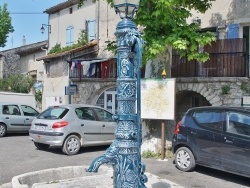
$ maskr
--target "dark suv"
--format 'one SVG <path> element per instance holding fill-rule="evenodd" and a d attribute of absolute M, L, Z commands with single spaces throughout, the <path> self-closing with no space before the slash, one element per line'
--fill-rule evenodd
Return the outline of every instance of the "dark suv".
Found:
<path fill-rule="evenodd" d="M 175 163 L 177 168 L 183 171 L 190 171 L 195 168 L 196 164 L 213 168 L 245 176 L 250 178 L 250 108 L 246 107 L 224 107 L 200 107 L 192 108 L 187 111 L 182 119 L 176 126 L 172 142 L 172 150 L 175 155 Z"/>

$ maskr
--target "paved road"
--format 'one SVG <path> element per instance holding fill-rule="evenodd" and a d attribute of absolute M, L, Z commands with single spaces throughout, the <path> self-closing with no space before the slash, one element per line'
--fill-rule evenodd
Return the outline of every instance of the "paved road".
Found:
<path fill-rule="evenodd" d="M 6 137 L 0 138 L 0 185 L 4 183 L 10 182 L 12 177 L 21 174 L 44 169 L 68 166 L 89 165 L 94 158 L 104 153 L 107 147 L 96 147 L 82 148 L 78 155 L 70 156 L 65 155 L 62 153 L 60 148 L 51 148 L 46 151 L 37 150 L 33 144 L 29 139 L 27 134 L 20 135 L 12 134 Z M 151 173 L 176 183 L 187 188 L 245 188 L 250 187 L 250 179 L 227 173 L 202 167 L 198 167 L 195 171 L 187 173 L 179 171 L 173 164 L 173 160 L 163 161 L 156 159 L 141 159 L 146 165 L 146 170 Z"/>

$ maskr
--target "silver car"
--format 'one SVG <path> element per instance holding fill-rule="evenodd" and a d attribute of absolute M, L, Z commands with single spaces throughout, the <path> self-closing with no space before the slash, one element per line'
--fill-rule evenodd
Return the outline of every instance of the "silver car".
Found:
<path fill-rule="evenodd" d="M 44 150 L 51 146 L 60 146 L 65 154 L 69 155 L 73 155 L 77 153 L 82 146 L 110 145 L 113 141 L 115 137 L 114 135 L 117 124 L 112 118 L 113 114 L 102 108 L 97 106 L 74 104 L 70 105 L 62 105 L 50 107 L 44 111 L 33 121 L 29 134 L 30 138 L 38 149 Z"/>
<path fill-rule="evenodd" d="M 0 137 L 3 137 L 6 133 L 11 132 L 19 132 L 17 133 L 23 132 L 27 132 L 27 134 L 30 128 L 31 124 L 31 123 L 36 116 L 38 116 L 39 112 L 34 109 L 33 107 L 23 104 L 10 103 L 6 102 L 5 102 L 0 103 Z"/>

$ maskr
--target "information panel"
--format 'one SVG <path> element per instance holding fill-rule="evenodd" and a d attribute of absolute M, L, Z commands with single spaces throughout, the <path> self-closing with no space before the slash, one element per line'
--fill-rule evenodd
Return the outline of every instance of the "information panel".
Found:
<path fill-rule="evenodd" d="M 144 119 L 155 119 L 170 120 L 174 120 L 175 118 L 175 79 L 171 78 L 167 78 L 165 79 L 142 79 L 141 82 L 141 118 Z"/>

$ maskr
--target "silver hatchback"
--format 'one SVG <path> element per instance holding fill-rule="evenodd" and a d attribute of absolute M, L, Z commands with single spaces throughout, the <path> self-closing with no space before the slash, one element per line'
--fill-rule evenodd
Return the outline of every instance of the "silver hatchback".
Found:
<path fill-rule="evenodd" d="M 28 133 L 29 129 L 30 129 L 31 123 L 36 116 L 40 113 L 30 106 L 24 104 L 20 104 L 7 102 L 1 102 L 0 105 L 0 137 L 4 137 L 6 133 L 13 132 L 19 133 L 24 132 Z"/>
<path fill-rule="evenodd" d="M 73 155 L 77 153 L 82 146 L 110 145 L 113 141 L 115 137 L 114 135 L 117 124 L 112 118 L 113 114 L 102 108 L 97 106 L 87 105 L 73 104 L 71 105 L 65 105 L 53 106 L 48 108 L 40 114 L 37 118 L 33 120 L 31 128 L 29 132 L 30 139 L 33 141 L 35 146 L 39 149 L 44 150 L 51 146 L 60 146 L 65 154 L 69 155 Z"/>

